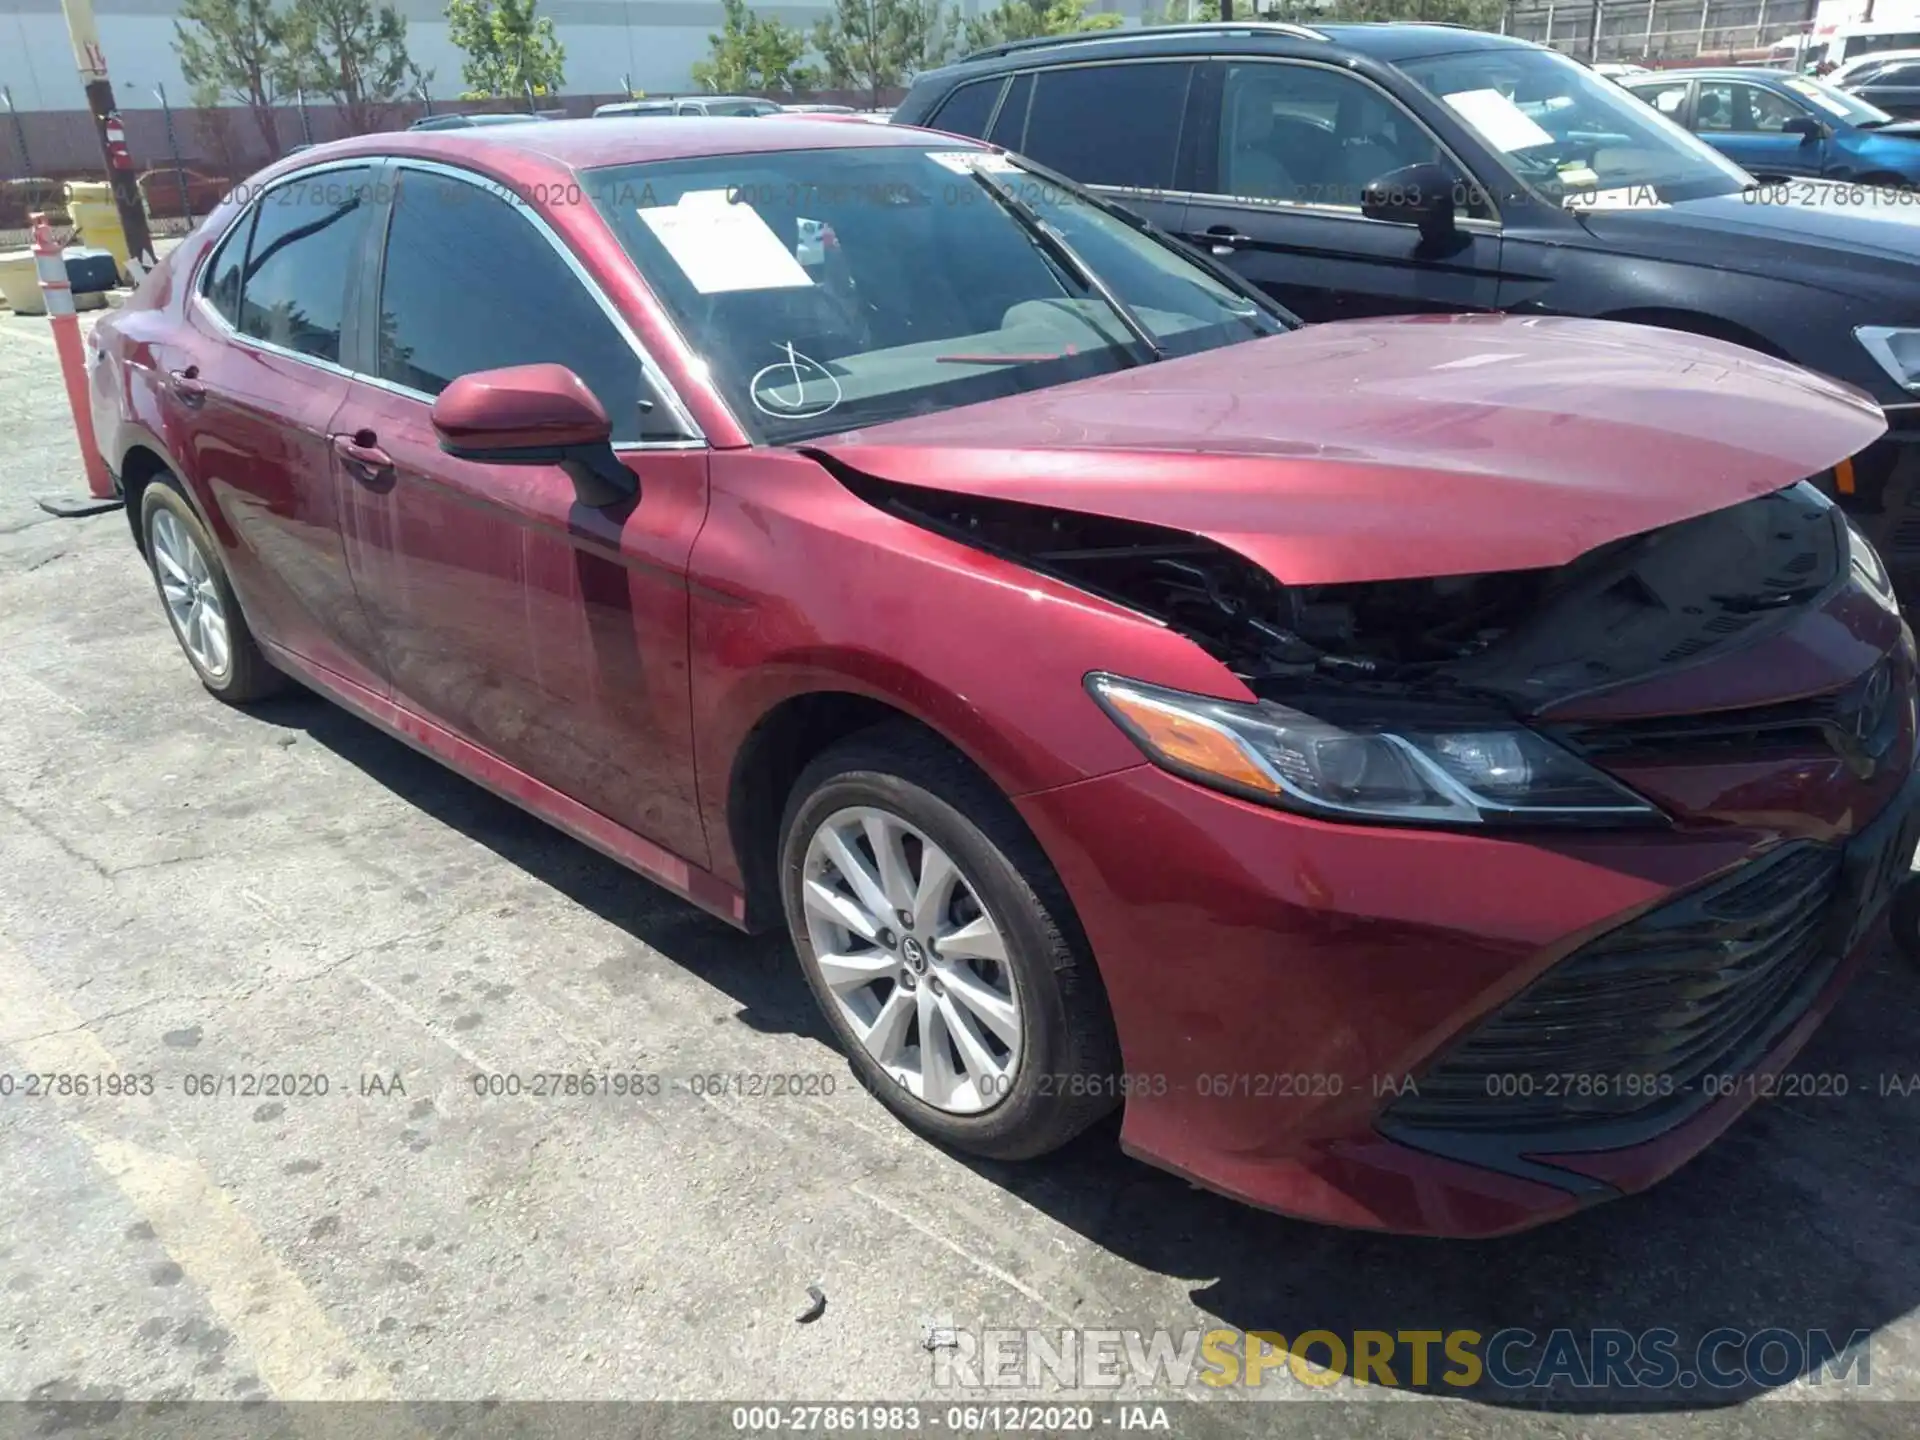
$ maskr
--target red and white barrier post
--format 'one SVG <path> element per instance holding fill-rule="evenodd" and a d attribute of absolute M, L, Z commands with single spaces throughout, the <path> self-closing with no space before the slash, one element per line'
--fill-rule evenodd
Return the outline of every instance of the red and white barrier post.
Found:
<path fill-rule="evenodd" d="M 93 426 L 89 382 L 76 308 L 63 254 L 44 213 L 35 212 L 30 218 L 37 277 L 53 336 L 63 379 L 76 428 L 90 498 L 83 501 L 38 500 L 40 507 L 55 515 L 72 516 L 96 513 L 117 507 L 121 503 L 97 444 Z"/>

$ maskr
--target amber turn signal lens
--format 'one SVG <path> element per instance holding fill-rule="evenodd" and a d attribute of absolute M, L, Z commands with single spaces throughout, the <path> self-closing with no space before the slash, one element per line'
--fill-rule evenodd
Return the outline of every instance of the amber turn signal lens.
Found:
<path fill-rule="evenodd" d="M 1278 797 L 1283 789 L 1228 733 L 1196 717 L 1176 711 L 1115 686 L 1104 691 L 1105 702 L 1134 728 L 1138 740 L 1170 763 L 1212 775 L 1245 788 Z"/>

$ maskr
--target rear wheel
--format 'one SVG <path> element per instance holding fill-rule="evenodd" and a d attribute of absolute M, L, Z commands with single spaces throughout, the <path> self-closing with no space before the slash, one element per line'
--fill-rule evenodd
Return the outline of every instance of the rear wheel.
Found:
<path fill-rule="evenodd" d="M 788 926 L 810 987 L 860 1079 L 909 1126 L 955 1148 L 995 1159 L 1029 1158 L 1059 1147 L 1113 1106 L 1117 1049 L 1102 989 L 1052 869 L 1005 799 L 960 756 L 911 727 L 885 727 L 836 745 L 806 768 L 791 794 L 782 828 L 781 880 Z"/>
<path fill-rule="evenodd" d="M 184 653 L 207 690 L 229 703 L 243 704 L 283 690 L 286 678 L 271 667 L 250 632 L 210 536 L 172 475 L 162 473 L 144 488 L 140 516 L 147 556 L 165 612 Z"/>

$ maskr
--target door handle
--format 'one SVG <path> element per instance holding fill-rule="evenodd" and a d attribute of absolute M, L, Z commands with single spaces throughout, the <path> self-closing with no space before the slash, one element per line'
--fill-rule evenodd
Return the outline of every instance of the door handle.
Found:
<path fill-rule="evenodd" d="M 208 392 L 205 383 L 199 379 L 199 366 L 189 365 L 183 369 L 168 371 L 169 386 L 173 394 L 188 406 L 197 407 L 204 403 Z"/>
<path fill-rule="evenodd" d="M 1217 225 L 1208 228 L 1204 237 L 1215 257 L 1232 254 L 1236 246 L 1253 244 L 1252 237 L 1237 232 L 1229 225 Z"/>
<path fill-rule="evenodd" d="M 395 464 L 390 456 L 377 446 L 377 437 L 372 430 L 363 429 L 351 434 L 339 434 L 331 437 L 332 446 L 337 456 L 360 478 L 372 480 L 392 471 Z"/>

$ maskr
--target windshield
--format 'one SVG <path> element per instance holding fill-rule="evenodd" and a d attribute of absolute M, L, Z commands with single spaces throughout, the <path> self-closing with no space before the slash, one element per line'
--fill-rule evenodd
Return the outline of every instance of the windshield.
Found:
<path fill-rule="evenodd" d="M 596 203 L 745 424 L 765 443 L 781 443 L 977 402 L 1280 332 L 1288 326 L 1282 311 L 1064 185 L 984 150 L 890 146 L 785 152 L 648 163 L 590 172 L 586 181 Z"/>
<path fill-rule="evenodd" d="M 749 99 L 704 101 L 705 114 L 714 117 L 729 117 L 756 116 L 777 113 L 781 107 L 771 102 Z"/>
<path fill-rule="evenodd" d="M 1843 119 L 1856 126 L 1871 128 L 1889 123 L 1893 118 L 1889 113 L 1822 80 L 1810 77 L 1796 76 L 1780 82 L 1789 90 L 1827 114 Z"/>
<path fill-rule="evenodd" d="M 1744 171 L 1619 86 L 1554 51 L 1498 48 L 1400 62 L 1401 69 L 1440 98 L 1504 160 L 1517 178 L 1552 204 L 1603 203 L 1626 196 L 1624 203 L 1664 203 L 1740 192 L 1753 183 Z"/>

